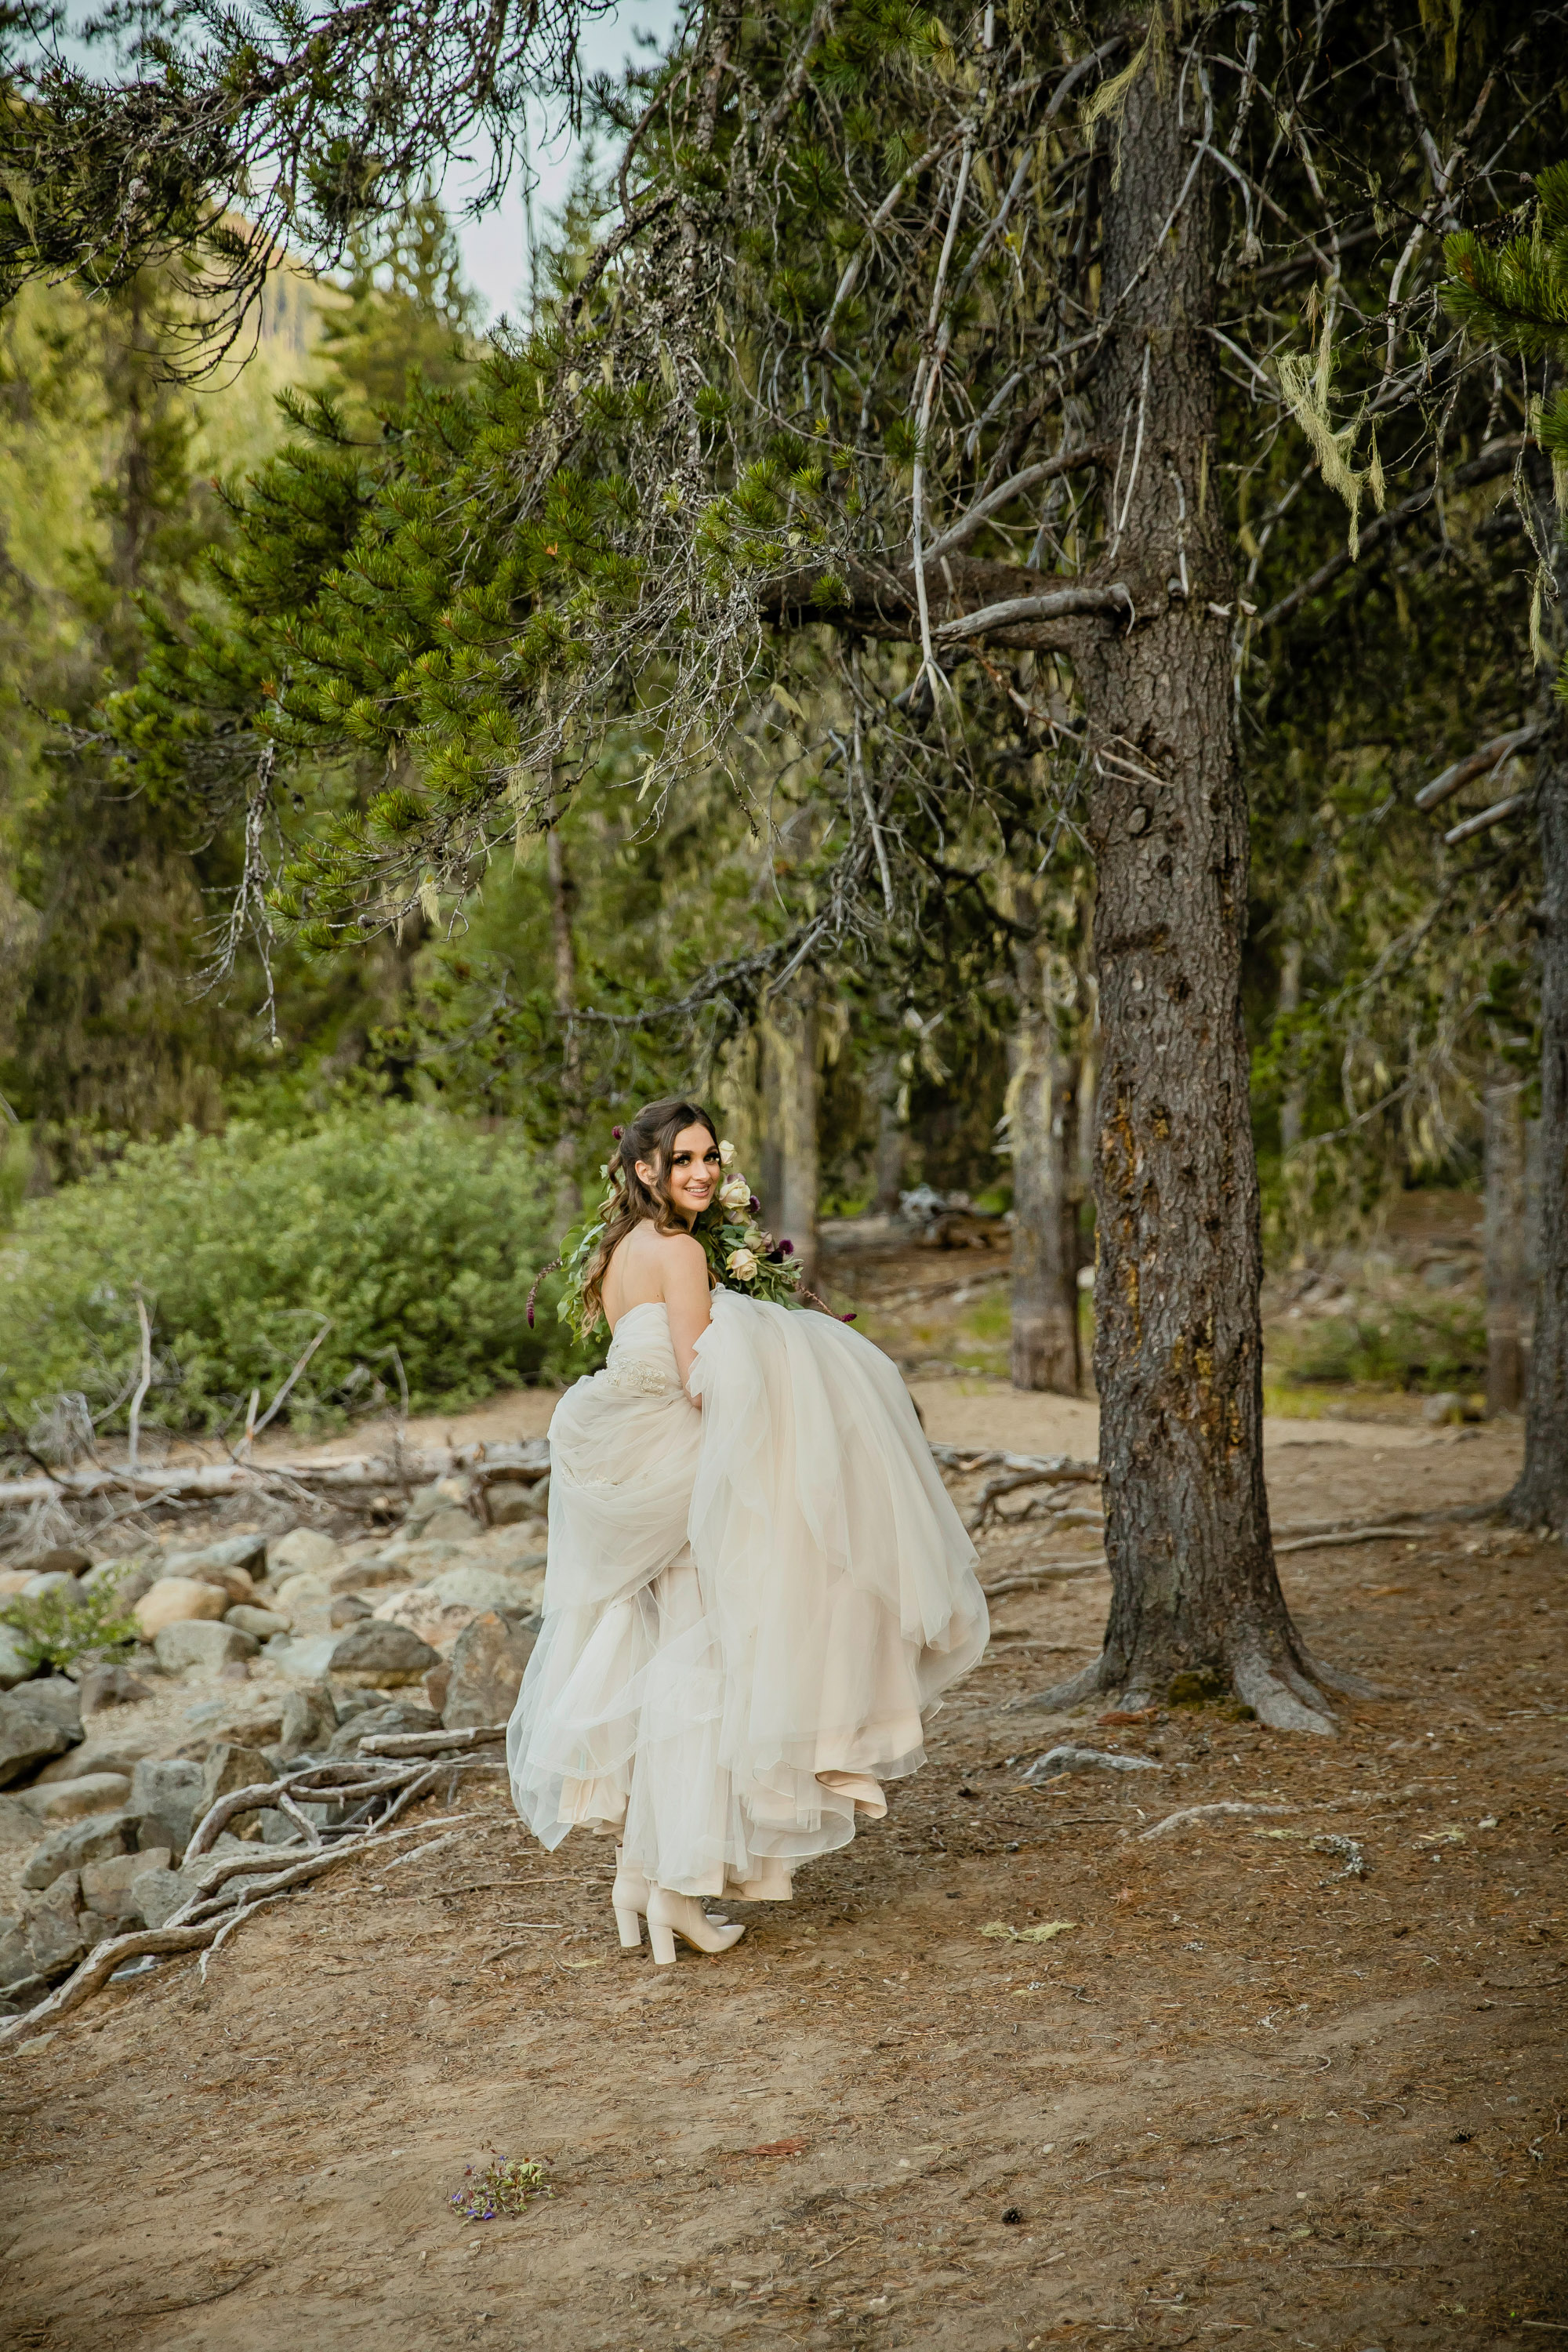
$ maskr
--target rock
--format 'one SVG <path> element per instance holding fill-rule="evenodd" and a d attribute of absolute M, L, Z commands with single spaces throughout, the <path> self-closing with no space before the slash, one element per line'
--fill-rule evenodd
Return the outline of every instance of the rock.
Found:
<path fill-rule="evenodd" d="M 458 1636 L 449 1660 L 449 1681 L 441 1720 L 447 1728 L 466 1728 L 507 1723 L 516 1704 L 522 1675 L 537 1639 L 537 1627 L 510 1620 L 492 1609 L 479 1615 Z"/>
<path fill-rule="evenodd" d="M 168 1866 L 167 1855 L 162 1864 L 150 1866 L 147 1855 L 136 1857 L 143 1865 L 131 1879 L 126 1894 L 127 1910 L 147 1928 L 160 1928 L 196 1891 L 198 1873 L 195 1870 L 188 1874 Z"/>
<path fill-rule="evenodd" d="M 391 1702 L 359 1712 L 340 1727 L 330 1743 L 328 1754 L 334 1758 L 355 1755 L 361 1738 L 384 1733 L 438 1730 L 442 1720 L 428 1706 L 411 1700 Z"/>
<path fill-rule="evenodd" d="M 201 1579 L 162 1578 L 136 1602 L 133 1613 L 143 1638 L 152 1641 L 160 1632 L 177 1623 L 220 1620 L 228 1603 L 221 1589 Z"/>
<path fill-rule="evenodd" d="M 449 1662 L 443 1662 L 430 1669 L 423 1678 L 422 1685 L 427 1704 L 438 1714 L 444 1709 L 449 1687 L 450 1675 Z"/>
<path fill-rule="evenodd" d="M 331 1630 L 331 1591 L 324 1576 L 300 1573 L 280 1580 L 272 1598 L 273 1612 L 285 1618 L 296 1638 L 323 1633 Z"/>
<path fill-rule="evenodd" d="M 78 1915 L 81 1897 L 80 1877 L 73 1870 L 60 1874 L 43 1893 L 29 1899 L 24 1912 L 23 1927 L 26 1947 L 37 1974 L 61 1974 L 84 1958 L 89 1943 Z"/>
<path fill-rule="evenodd" d="M 73 1741 L 82 1738 L 80 1695 L 77 1685 L 65 1675 L 57 1674 L 34 1679 L 23 1689 L 15 1694 L 16 1702 L 41 1715 L 65 1731 Z"/>
<path fill-rule="evenodd" d="M 200 1703 L 186 1711 L 184 1719 L 193 1736 L 181 1745 L 183 1756 L 205 1758 L 214 1745 L 226 1741 L 254 1749 L 265 1748 L 279 1737 L 285 1700 L 279 1695 L 252 1697 L 247 1691 L 244 1697 L 225 1696 Z"/>
<path fill-rule="evenodd" d="M 250 1604 L 256 1601 L 256 1588 L 253 1580 L 245 1570 L 234 1567 L 194 1567 L 186 1572 L 191 1579 L 211 1585 L 222 1594 L 227 1606 Z"/>
<path fill-rule="evenodd" d="M 505 1528 L 540 1521 L 547 1515 L 549 1481 L 547 1476 L 531 1486 L 510 1482 L 494 1482 L 488 1488 L 485 1496 L 491 1528 Z"/>
<path fill-rule="evenodd" d="M 135 1703 L 151 1696 L 150 1687 L 127 1668 L 121 1666 L 94 1666 L 84 1672 L 79 1685 L 79 1699 L 83 1713 L 90 1715 L 116 1705 Z"/>
<path fill-rule="evenodd" d="M 157 1580 L 157 1570 L 143 1560 L 110 1560 L 100 1563 L 80 1579 L 84 1589 L 95 1592 L 110 1586 L 123 1608 L 130 1610 L 151 1588 Z"/>
<path fill-rule="evenodd" d="M 329 1616 L 330 1626 L 334 1630 L 341 1630 L 373 1614 L 371 1604 L 356 1594 L 345 1592 L 336 1595 L 331 1601 Z"/>
<path fill-rule="evenodd" d="M 426 1541 L 447 1541 L 460 1544 L 475 1537 L 479 1531 L 477 1520 L 466 1507 L 447 1507 L 435 1513 L 426 1525 L 423 1531 Z"/>
<path fill-rule="evenodd" d="M 0 1919 L 0 1993 L 34 1977 L 37 1972 L 26 1941 L 26 1926 L 22 1919 L 9 1918 Z M 7 2014 L 19 2013 L 8 2008 Z"/>
<path fill-rule="evenodd" d="M 151 1735 L 143 1735 L 121 1741 L 89 1741 L 55 1759 L 37 1774 L 34 1786 L 53 1785 L 103 1772 L 122 1773 L 129 1776 L 137 1763 L 154 1752 L 155 1744 Z"/>
<path fill-rule="evenodd" d="M 78 1579 L 72 1574 L 63 1571 L 47 1571 L 30 1575 L 22 1588 L 21 1598 L 37 1599 L 51 1593 L 58 1593 L 68 1599 L 80 1599 L 81 1588 Z"/>
<path fill-rule="evenodd" d="M 315 1529 L 300 1526 L 278 1538 L 269 1538 L 266 1547 L 266 1559 L 268 1575 L 276 1581 L 300 1573 L 321 1574 L 339 1563 L 340 1549 L 333 1539 Z"/>
<path fill-rule="evenodd" d="M 498 1610 L 515 1614 L 530 1614 L 534 1601 L 533 1579 L 525 1580 L 491 1568 L 474 1565 L 449 1569 L 435 1579 L 427 1589 L 442 1601 L 458 1603 L 477 1612 Z"/>
<path fill-rule="evenodd" d="M 279 1635 L 286 1635 L 289 1630 L 288 1620 L 273 1612 L 257 1606 L 242 1604 L 229 1610 L 224 1621 L 226 1624 L 235 1625 L 259 1643 L 265 1643 Z"/>
<path fill-rule="evenodd" d="M 331 1654 L 330 1670 L 331 1677 L 362 1686 L 388 1687 L 418 1681 L 437 1660 L 437 1654 L 408 1628 L 373 1618 L 363 1622 L 341 1635 Z"/>
<path fill-rule="evenodd" d="M 331 1632 L 300 1640 L 277 1637 L 268 1645 L 267 1661 L 288 1682 L 296 1685 L 321 1681 L 326 1677 L 335 1648 L 342 1634 Z"/>
<path fill-rule="evenodd" d="M 144 1851 L 165 1845 L 177 1854 L 183 1854 L 198 1815 L 204 1778 L 204 1765 L 190 1759 L 174 1759 L 140 1763 L 133 1771 L 127 1810 L 139 1847 Z"/>
<path fill-rule="evenodd" d="M 76 1744 L 69 1733 L 46 1712 L 25 1703 L 37 1685 L 25 1684 L 0 1697 L 0 1787 L 8 1784 Z"/>
<path fill-rule="evenodd" d="M 27 1681 L 36 1675 L 37 1668 L 25 1655 L 20 1634 L 15 1629 L 0 1625 L 0 1692 L 8 1691 Z"/>
<path fill-rule="evenodd" d="M 1432 1426 L 1463 1423 L 1466 1417 L 1464 1398 L 1458 1392 L 1446 1391 L 1427 1396 L 1423 1404 L 1423 1420 Z"/>
<path fill-rule="evenodd" d="M 467 1500 L 467 1484 L 460 1477 L 448 1477 L 432 1483 L 416 1491 L 410 1498 L 404 1523 L 404 1534 L 414 1535 L 425 1529 L 437 1514 L 444 1510 L 463 1507 Z"/>
<path fill-rule="evenodd" d="M 22 1563 L 23 1571 L 33 1577 L 45 1573 L 63 1573 L 77 1579 L 92 1567 L 91 1555 L 75 1546 L 57 1546 Z"/>
<path fill-rule="evenodd" d="M 478 1612 L 469 1604 L 442 1600 L 428 1585 L 420 1585 L 395 1594 L 376 1606 L 373 1614 L 378 1622 L 406 1628 L 438 1652 L 449 1651 L 451 1644 Z"/>
<path fill-rule="evenodd" d="M 100 1771 L 65 1781 L 31 1787 L 22 1791 L 22 1802 L 37 1820 L 52 1824 L 76 1820 L 117 1810 L 128 1802 L 132 1785 L 131 1774 Z"/>
<path fill-rule="evenodd" d="M 1019 1776 L 1024 1782 L 1036 1785 L 1064 1773 L 1079 1773 L 1100 1769 L 1125 1773 L 1161 1769 L 1155 1760 L 1143 1757 L 1091 1749 L 1065 1743 L 1037 1758 Z"/>
<path fill-rule="evenodd" d="M 20 1883 L 25 1889 L 40 1890 L 49 1886 L 58 1876 L 132 1850 L 131 1832 L 123 1815 L 104 1813 L 76 1821 L 51 1832 L 37 1847 L 24 1868 Z"/>
<path fill-rule="evenodd" d="M 286 1759 L 306 1752 L 325 1752 L 339 1726 L 331 1689 L 323 1679 L 289 1691 L 284 1700 L 278 1744 Z"/>
<path fill-rule="evenodd" d="M 402 1559 L 382 1554 L 350 1559 L 331 1572 L 328 1580 L 329 1594 L 357 1593 L 390 1586 L 405 1585 L 412 1581 L 412 1571 Z"/>
<path fill-rule="evenodd" d="M 173 1859 L 167 1849 L 155 1849 L 146 1853 L 114 1853 L 83 1866 L 80 1874 L 82 1902 L 101 1919 L 124 1929 L 140 1923 L 140 1912 L 131 1893 L 135 1879 L 150 1869 L 168 1869 Z"/>
<path fill-rule="evenodd" d="M 225 1741 L 212 1748 L 205 1760 L 200 1801 L 195 1816 L 198 1822 L 219 1798 L 243 1788 L 272 1780 L 278 1776 L 273 1764 L 260 1750 Z M 255 1815 L 235 1817 L 253 1823 Z"/>
<path fill-rule="evenodd" d="M 547 1564 L 547 1551 L 539 1545 L 544 1530 L 535 1525 L 522 1529 L 493 1529 L 468 1555 L 478 1564 L 503 1573 L 518 1575 L 542 1575 Z"/>
<path fill-rule="evenodd" d="M 164 1572 L 168 1575 L 195 1575 L 205 1571 L 233 1569 L 244 1570 L 251 1580 L 266 1572 L 268 1564 L 268 1538 L 261 1532 L 249 1532 L 188 1550 L 172 1551 L 165 1555 Z"/>
<path fill-rule="evenodd" d="M 256 1655 L 260 1645 L 253 1636 L 234 1624 L 196 1620 L 167 1623 L 156 1635 L 154 1646 L 159 1664 L 171 1673 L 193 1666 L 218 1667 Z"/>

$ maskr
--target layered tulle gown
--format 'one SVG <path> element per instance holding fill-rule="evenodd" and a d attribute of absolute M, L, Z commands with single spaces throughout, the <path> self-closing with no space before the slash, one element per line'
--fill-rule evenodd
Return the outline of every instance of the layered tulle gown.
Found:
<path fill-rule="evenodd" d="M 509 1729 L 508 1756 L 518 1811 L 550 1849 L 577 1825 L 613 1831 L 651 1882 L 686 1895 L 783 1898 L 799 1864 L 851 1839 L 857 1815 L 885 1811 L 882 1784 L 920 1768 L 926 1722 L 944 1690 L 981 1657 L 989 1631 L 972 1546 L 937 1473 L 910 1402 L 890 1360 L 842 1322 L 718 1291 L 690 1378 L 700 1412 L 682 1389 L 663 1304 L 639 1304 L 620 1318 L 604 1370 L 570 1389 L 552 1419 L 548 1561 L 542 1625 Z"/>

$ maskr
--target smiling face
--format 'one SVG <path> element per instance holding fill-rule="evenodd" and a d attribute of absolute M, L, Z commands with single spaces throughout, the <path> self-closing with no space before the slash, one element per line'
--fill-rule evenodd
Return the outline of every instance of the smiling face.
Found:
<path fill-rule="evenodd" d="M 708 1205 L 721 1181 L 722 1172 L 719 1145 L 705 1127 L 694 1124 L 679 1131 L 674 1139 L 664 1186 L 672 1212 L 689 1226 Z M 649 1162 L 640 1160 L 636 1162 L 637 1174 L 650 1190 L 658 1190 L 658 1172 Z"/>

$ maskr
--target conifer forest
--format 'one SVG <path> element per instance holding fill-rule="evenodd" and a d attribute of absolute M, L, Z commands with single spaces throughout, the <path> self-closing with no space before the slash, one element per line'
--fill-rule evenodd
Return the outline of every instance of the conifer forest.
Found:
<path fill-rule="evenodd" d="M 1568 1515 L 1568 0 L 686 0 L 645 22 L 628 0 L 111 0 L 89 19 L 41 2 L 0 11 L 0 2084 L 10 2342 L 60 2352 L 487 2344 L 552 2352 L 1303 2343 L 1331 2352 L 1520 2352 L 1568 2332 L 1561 1996 Z M 659 1096 L 707 1105 L 810 1296 L 893 1358 L 977 1552 L 992 1639 L 879 1819 L 750 1917 L 735 1956 L 653 1970 L 616 1948 L 605 1841 L 537 1846 L 513 1813 L 501 1744 L 544 1607 L 552 1409 L 606 1353 L 565 1317 L 563 1261 L 598 1215 L 613 1130 Z M 563 200 L 534 206 L 504 309 L 475 289 L 468 240 L 533 174 L 542 125 L 573 159 Z"/>

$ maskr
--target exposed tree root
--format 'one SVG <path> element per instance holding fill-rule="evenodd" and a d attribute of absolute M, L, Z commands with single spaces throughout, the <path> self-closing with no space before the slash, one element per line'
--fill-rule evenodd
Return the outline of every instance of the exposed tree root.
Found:
<path fill-rule="evenodd" d="M 1185 1825 L 1221 1818 L 1286 1814 L 1296 1809 L 1289 1805 L 1224 1801 L 1185 1808 L 1169 1815 L 1139 1834 L 1139 1843 L 1157 1839 Z"/>
<path fill-rule="evenodd" d="M 483 1759 L 438 1748 L 453 1738 L 468 1748 L 504 1738 L 504 1727 L 489 1727 L 470 1733 L 416 1735 L 426 1742 L 426 1753 L 310 1766 L 278 1781 L 254 1784 L 220 1798 L 197 1824 L 185 1849 L 185 1867 L 207 1855 L 225 1826 L 240 1814 L 279 1806 L 281 1801 L 357 1804 L 362 1813 L 382 1805 L 378 1819 L 341 1822 L 331 1844 L 305 1820 L 298 1842 L 213 1859 L 184 1905 L 160 1928 L 135 1931 L 100 1943 L 48 1997 L 23 2015 L 0 2023 L 0 2047 L 32 2035 L 92 1998 L 124 1962 L 134 1958 L 215 1950 L 252 1912 L 367 1853 L 464 1817 L 452 1815 L 393 1829 L 392 1820 L 446 1777 L 505 1769 Z"/>

